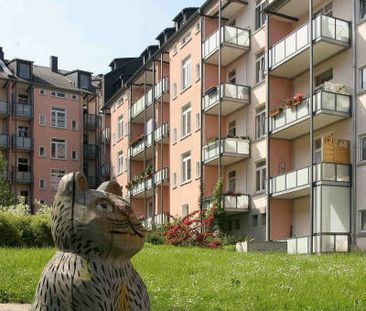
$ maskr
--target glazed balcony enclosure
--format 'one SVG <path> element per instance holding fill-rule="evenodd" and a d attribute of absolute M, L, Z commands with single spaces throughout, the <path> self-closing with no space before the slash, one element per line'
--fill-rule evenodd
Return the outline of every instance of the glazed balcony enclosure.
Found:
<path fill-rule="evenodd" d="M 309 195 L 310 185 L 311 181 L 310 174 L 310 167 L 306 167 L 301 169 L 296 170 L 274 177 L 270 179 L 270 192 L 273 197 L 283 199 L 293 199 L 303 197 Z M 317 183 L 324 183 L 341 186 L 349 187 L 351 182 L 351 166 L 348 164 L 327 163 L 323 162 L 314 165 L 313 176 L 314 176 L 313 180 Z"/>
<path fill-rule="evenodd" d="M 246 53 L 250 50 L 250 30 L 229 26 L 224 26 L 219 30 L 214 33 L 204 42 L 202 47 L 203 59 L 205 63 L 215 65 L 219 65 L 219 49 L 221 44 L 221 51 L 222 55 L 221 60 L 222 60 L 221 65 L 226 66 L 235 60 L 242 55 Z M 221 34 L 221 43 L 220 40 L 220 32 Z"/>
<path fill-rule="evenodd" d="M 162 184 L 165 185 L 163 186 L 168 185 L 169 177 L 169 171 L 168 167 L 163 169 L 156 172 L 150 176 L 143 178 L 138 182 L 134 185 L 132 187 L 130 190 L 130 197 L 138 199 L 144 198 L 145 193 L 146 194 L 146 198 L 149 198 L 153 196 L 153 185 L 157 186 Z"/>
<path fill-rule="evenodd" d="M 280 41 L 274 44 L 270 50 L 270 66 L 271 74 L 275 76 L 291 79 L 309 69 L 310 31 L 309 21 L 306 24 L 300 27 Z M 313 27 L 314 31 L 313 35 L 314 45 L 314 66 L 335 55 L 341 51 L 351 46 L 351 26 L 350 22 L 324 15 L 318 15 L 313 21 Z"/>
<path fill-rule="evenodd" d="M 32 138 L 13 135 L 13 148 L 15 148 L 21 150 L 28 151 L 32 150 Z"/>
<path fill-rule="evenodd" d="M 0 149 L 5 149 L 9 147 L 9 135 L 5 134 L 0 134 Z"/>
<path fill-rule="evenodd" d="M 206 92 L 206 93 L 203 97 L 202 105 L 203 105 L 202 109 L 205 113 L 213 115 L 219 115 L 220 106 L 219 105 L 221 99 L 221 116 L 227 116 L 244 107 L 250 103 L 250 87 L 241 85 L 233 84 L 225 83 L 227 84 L 221 84 L 220 86 L 212 88 Z"/>
<path fill-rule="evenodd" d="M 152 143 L 153 139 L 152 133 L 142 136 L 138 139 L 134 141 L 129 149 L 129 153 L 131 158 L 135 160 L 143 160 L 145 156 L 148 161 L 153 157 Z M 163 138 L 163 144 L 168 143 L 169 127 L 167 123 L 165 123 L 155 130 L 154 139 L 156 143 L 160 142 Z M 143 153 L 146 148 L 146 154 Z"/>
<path fill-rule="evenodd" d="M 244 213 L 249 212 L 250 203 L 250 198 L 248 195 L 244 194 L 222 194 L 221 197 L 221 205 L 224 209 L 229 215 L 232 214 Z M 204 204 L 204 208 L 210 208 L 212 205 L 212 198 L 208 198 L 202 203 Z"/>
<path fill-rule="evenodd" d="M 30 184 L 32 181 L 32 175 L 29 168 L 29 171 L 23 172 L 25 171 L 20 171 L 14 168 L 12 171 L 12 180 L 17 183 L 26 184 Z"/>
<path fill-rule="evenodd" d="M 9 110 L 8 103 L 3 101 L 0 101 L 0 117 L 7 117 L 9 113 Z"/>
<path fill-rule="evenodd" d="M 163 96 L 163 101 L 168 103 L 169 99 L 169 78 L 165 78 L 156 84 L 154 88 L 152 88 L 145 94 L 135 102 L 132 106 L 130 110 L 130 116 L 134 123 L 140 124 L 144 123 L 144 111 L 146 108 L 146 120 L 151 119 L 153 115 L 153 101 L 161 100 L 161 96 Z"/>
<path fill-rule="evenodd" d="M 204 164 L 209 165 L 215 166 L 219 164 L 219 160 L 220 156 L 222 165 L 226 166 L 245 159 L 249 158 L 250 154 L 250 140 L 246 138 L 223 138 L 220 145 L 220 141 L 216 139 L 215 141 L 209 143 L 203 147 L 202 152 L 202 159 Z"/>
<path fill-rule="evenodd" d="M 337 92 L 324 90 L 319 90 L 315 92 L 313 99 L 314 123 L 314 131 L 344 119 L 351 117 L 352 105 L 352 97 L 349 95 Z M 309 118 L 310 120 L 310 105 L 309 98 L 305 98 L 297 105 L 291 108 L 281 110 L 277 115 L 270 117 L 270 129 L 272 137 L 282 139 L 294 139 L 309 133 L 310 129 Z"/>
<path fill-rule="evenodd" d="M 28 119 L 32 117 L 33 113 L 31 104 L 17 103 L 13 103 L 13 115 L 20 118 Z"/>

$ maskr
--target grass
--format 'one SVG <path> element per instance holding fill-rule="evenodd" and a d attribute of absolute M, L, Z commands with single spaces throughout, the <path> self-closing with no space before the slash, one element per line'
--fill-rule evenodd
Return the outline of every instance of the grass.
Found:
<path fill-rule="evenodd" d="M 236 310 L 366 310 L 366 255 L 360 253 L 313 256 L 292 256 L 281 254 L 241 254 L 228 250 L 215 250 L 180 248 L 147 245 L 132 261 L 147 285 L 152 303 L 152 310 Z M 54 249 L 0 249 L 0 302 L 31 302 L 37 282 L 43 267 L 53 254 Z"/>

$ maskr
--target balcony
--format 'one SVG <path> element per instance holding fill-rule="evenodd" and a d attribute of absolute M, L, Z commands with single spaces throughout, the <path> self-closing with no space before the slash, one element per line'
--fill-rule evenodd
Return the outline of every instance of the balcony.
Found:
<path fill-rule="evenodd" d="M 142 136 L 133 142 L 132 141 L 131 146 L 129 149 L 129 154 L 131 159 L 136 160 L 143 160 L 145 156 L 146 158 L 147 159 L 151 159 L 153 155 L 152 148 L 149 147 L 152 147 L 152 133 L 151 133 L 144 136 Z M 144 153 L 144 152 L 146 148 L 146 153 Z"/>
<path fill-rule="evenodd" d="M 84 129 L 89 130 L 95 130 L 97 127 L 98 123 L 98 119 L 97 115 L 91 114 L 84 114 L 83 117 L 83 121 Z"/>
<path fill-rule="evenodd" d="M 101 141 L 103 144 L 108 144 L 110 143 L 111 133 L 110 128 L 104 128 L 102 132 L 102 136 Z"/>
<path fill-rule="evenodd" d="M 131 119 L 136 123 L 144 123 L 145 119 L 143 113 L 146 108 L 146 119 L 151 119 L 153 115 L 152 103 L 156 100 L 161 99 L 161 96 L 164 96 L 162 101 L 168 102 L 169 100 L 168 94 L 169 88 L 169 82 L 168 78 L 164 78 L 163 80 L 158 83 L 152 88 L 144 95 L 131 106 L 130 113 Z"/>
<path fill-rule="evenodd" d="M 241 85 L 231 84 L 227 83 L 211 89 L 203 96 L 202 108 L 205 113 L 213 115 L 219 115 L 219 106 L 220 100 L 219 87 L 221 90 L 221 115 L 225 117 L 244 107 L 250 103 L 250 87 Z"/>
<path fill-rule="evenodd" d="M 309 69 L 310 26 L 309 28 L 309 22 L 296 30 L 274 45 L 270 50 L 270 66 L 271 74 L 275 76 L 291 79 Z M 351 46 L 351 27 L 349 22 L 325 15 L 321 15 L 316 17 L 313 21 L 314 35 L 313 33 L 314 45 L 314 66 L 335 55 L 341 51 Z"/>
<path fill-rule="evenodd" d="M 30 184 L 32 181 L 32 174 L 29 170 L 28 172 L 19 171 L 15 169 L 13 169 L 13 181 L 17 183 L 28 184 Z"/>
<path fill-rule="evenodd" d="M 242 194 L 222 194 L 221 197 L 221 205 L 222 207 L 229 215 L 232 214 L 244 213 L 249 212 L 250 203 L 250 199 L 248 195 Z M 210 197 L 204 201 L 203 208 L 206 209 L 212 207 L 212 198 Z"/>
<path fill-rule="evenodd" d="M 6 134 L 0 134 L 0 149 L 5 149 L 9 147 L 9 136 Z"/>
<path fill-rule="evenodd" d="M 28 119 L 32 117 L 33 113 L 31 104 L 15 103 L 13 105 L 13 115 L 17 117 L 22 118 Z"/>
<path fill-rule="evenodd" d="M 319 90 L 313 95 L 314 126 L 314 131 L 347 118 L 351 117 L 352 103 L 352 99 L 349 95 L 323 90 Z M 272 137 L 282 139 L 294 139 L 310 132 L 310 126 L 309 122 L 310 116 L 310 110 L 309 99 L 305 98 L 299 104 L 294 107 L 282 110 L 277 115 L 270 117 L 270 128 Z"/>
<path fill-rule="evenodd" d="M 164 124 L 155 130 L 155 137 L 154 135 L 155 142 L 161 142 L 162 139 L 163 144 L 165 144 L 169 143 L 169 125 L 166 123 L 164 123 Z"/>
<path fill-rule="evenodd" d="M 89 144 L 87 144 L 83 146 L 83 155 L 85 159 L 96 159 L 98 155 L 98 149 L 97 145 Z"/>
<path fill-rule="evenodd" d="M 301 169 L 290 172 L 271 178 L 270 183 L 270 192 L 273 197 L 283 199 L 293 199 L 303 197 L 309 195 L 310 184 L 311 180 L 310 175 L 310 167 L 306 167 Z M 347 164 L 339 164 L 322 162 L 314 165 L 313 176 L 314 176 L 313 181 L 317 183 L 338 184 L 336 185 L 348 187 L 351 182 L 351 166 Z"/>
<path fill-rule="evenodd" d="M 104 163 L 103 165 L 102 163 L 101 172 L 102 177 L 108 178 L 109 176 L 110 178 L 110 163 Z"/>
<path fill-rule="evenodd" d="M 221 155 L 221 163 L 223 166 L 227 166 L 239 161 L 249 158 L 250 154 L 250 140 L 246 138 L 225 138 L 221 140 L 221 145 L 219 140 L 215 140 L 214 142 L 211 142 L 204 146 L 202 152 L 202 157 L 204 164 L 214 166 L 219 164 L 219 159 Z"/>
<path fill-rule="evenodd" d="M 159 185 L 162 183 L 166 186 L 169 179 L 169 172 L 167 168 L 165 168 L 161 170 L 154 173 L 153 175 L 145 177 L 135 177 L 135 181 L 133 186 L 131 187 L 130 192 L 130 196 L 134 198 L 139 199 L 144 198 L 144 197 L 146 193 L 146 198 L 152 197 L 153 195 L 153 185 Z"/>
<path fill-rule="evenodd" d="M 219 65 L 219 50 L 220 44 L 221 46 L 221 65 L 226 66 L 250 50 L 250 30 L 235 27 L 227 26 L 223 26 L 208 38 L 203 44 L 202 48 L 203 58 L 206 64 Z M 221 33 L 221 44 L 220 43 L 220 31 Z"/>
<path fill-rule="evenodd" d="M 8 103 L 3 101 L 0 101 L 0 117 L 7 117 L 9 113 Z"/>
<path fill-rule="evenodd" d="M 13 135 L 13 148 L 21 150 L 29 151 L 32 150 L 32 138 L 19 136 Z"/>

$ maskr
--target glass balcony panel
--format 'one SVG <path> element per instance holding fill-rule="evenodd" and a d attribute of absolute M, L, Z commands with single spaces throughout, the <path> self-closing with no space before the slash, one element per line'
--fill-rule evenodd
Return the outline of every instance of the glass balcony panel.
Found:
<path fill-rule="evenodd" d="M 298 187 L 306 185 L 309 183 L 309 168 L 305 168 L 298 171 L 297 172 L 297 185 Z"/>
<path fill-rule="evenodd" d="M 238 36 L 237 40 L 237 44 L 241 46 L 249 46 L 250 42 L 249 44 L 250 37 L 249 36 L 249 32 L 243 29 L 237 29 Z"/>
<path fill-rule="evenodd" d="M 348 42 L 350 37 L 349 25 L 346 21 L 336 20 L 336 31 L 335 29 L 336 35 L 336 40 L 339 40 L 344 42 Z"/>
<path fill-rule="evenodd" d="M 308 99 L 304 99 L 306 100 L 303 100 L 301 104 L 300 104 L 296 107 L 297 113 L 297 118 L 300 119 L 308 115 L 309 115 L 309 103 Z"/>
<path fill-rule="evenodd" d="M 287 189 L 291 189 L 296 187 L 297 185 L 297 179 L 296 172 L 297 171 L 286 174 L 286 183 Z"/>
<path fill-rule="evenodd" d="M 336 165 L 332 164 L 324 163 L 322 163 L 322 180 L 329 181 L 336 181 Z"/>
<path fill-rule="evenodd" d="M 241 196 L 238 196 L 237 199 L 237 207 L 242 209 L 244 208 L 248 208 L 249 206 L 249 197 L 245 195 Z"/>
<path fill-rule="evenodd" d="M 274 182 L 275 180 L 275 187 L 274 192 L 278 192 L 285 191 L 286 189 L 286 175 L 283 175 L 275 177 Z"/>
<path fill-rule="evenodd" d="M 238 98 L 237 91 L 237 86 L 232 84 L 225 84 L 222 86 L 224 90 L 223 92 L 223 96 L 226 97 L 234 98 Z"/>
<path fill-rule="evenodd" d="M 309 28 L 308 24 L 304 25 L 296 32 L 296 45 L 298 50 L 303 48 L 310 42 L 309 37 Z"/>
<path fill-rule="evenodd" d="M 324 92 L 319 93 L 322 97 L 321 105 L 323 109 L 336 111 L 336 94 L 322 91 Z"/>
<path fill-rule="evenodd" d="M 287 122 L 290 123 L 296 121 L 297 118 L 296 113 L 296 107 L 294 108 L 286 109 L 285 112 L 286 116 L 285 117 Z"/>
<path fill-rule="evenodd" d="M 296 40 L 297 34 L 295 33 L 291 35 L 286 39 L 286 56 L 292 55 L 292 54 L 296 52 Z"/>
<path fill-rule="evenodd" d="M 336 38 L 336 26 L 335 28 L 336 23 L 335 19 L 328 16 L 323 15 L 321 16 L 322 20 L 321 22 L 322 28 L 322 36 L 325 36 L 331 38 Z"/>
<path fill-rule="evenodd" d="M 286 125 L 286 114 L 280 114 L 275 117 L 275 129 L 279 128 Z"/>
<path fill-rule="evenodd" d="M 279 42 L 275 47 L 274 45 L 274 64 L 271 65 L 274 65 L 281 62 L 286 57 L 285 54 L 285 41 L 281 41 L 283 42 Z"/>
<path fill-rule="evenodd" d="M 336 103 L 337 111 L 345 113 L 350 113 L 350 97 L 346 95 L 338 94 L 336 99 Z"/>
<path fill-rule="evenodd" d="M 225 149 L 224 147 L 225 152 L 230 153 L 236 153 L 237 151 L 237 141 L 232 139 L 227 139 L 222 141 L 222 143 L 226 144 L 225 145 Z"/>
<path fill-rule="evenodd" d="M 232 44 L 237 44 L 237 33 L 236 28 L 227 26 L 223 28 L 224 30 L 224 38 L 225 42 Z"/>
<path fill-rule="evenodd" d="M 7 114 L 8 112 L 8 103 L 6 102 L 1 102 L 0 100 L 0 114 Z"/>
<path fill-rule="evenodd" d="M 224 196 L 224 204 L 225 208 L 229 208 L 234 209 L 232 208 L 237 208 L 236 203 L 236 197 L 234 196 Z"/>
<path fill-rule="evenodd" d="M 346 165 L 337 165 L 337 181 L 340 182 L 350 182 L 350 166 Z"/>

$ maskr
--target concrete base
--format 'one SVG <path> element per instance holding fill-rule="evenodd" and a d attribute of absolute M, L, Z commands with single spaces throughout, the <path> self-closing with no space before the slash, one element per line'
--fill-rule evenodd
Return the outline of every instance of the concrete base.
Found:
<path fill-rule="evenodd" d="M 246 252 L 244 253 L 251 252 L 283 252 L 287 253 L 287 242 L 258 242 L 252 241 L 254 242 L 240 242 L 236 244 L 236 251 L 241 252 Z"/>
<path fill-rule="evenodd" d="M 31 309 L 31 305 L 25 304 L 0 304 L 0 311 L 30 311 Z"/>

